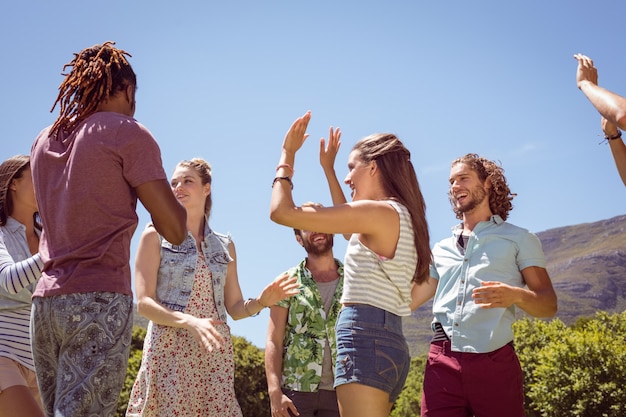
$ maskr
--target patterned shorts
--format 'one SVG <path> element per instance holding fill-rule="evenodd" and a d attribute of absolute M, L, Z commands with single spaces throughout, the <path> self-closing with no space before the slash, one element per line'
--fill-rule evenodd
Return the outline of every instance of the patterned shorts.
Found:
<path fill-rule="evenodd" d="M 94 292 L 33 298 L 32 319 L 31 325 L 34 361 L 43 404 L 47 416 L 114 416 L 127 370 L 133 322 L 132 313 L 133 303 L 132 296 L 106 292 Z"/>

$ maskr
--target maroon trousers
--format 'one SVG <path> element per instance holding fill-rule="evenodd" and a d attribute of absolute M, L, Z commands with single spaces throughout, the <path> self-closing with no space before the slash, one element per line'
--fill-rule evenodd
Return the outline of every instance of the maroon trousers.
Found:
<path fill-rule="evenodd" d="M 523 375 L 520 364 L 512 344 L 508 344 L 492 352 L 486 353 L 464 353 L 451 351 L 449 341 L 438 341 L 431 344 L 425 371 L 421 408 L 421 417 L 524 417 L 524 404 Z"/>

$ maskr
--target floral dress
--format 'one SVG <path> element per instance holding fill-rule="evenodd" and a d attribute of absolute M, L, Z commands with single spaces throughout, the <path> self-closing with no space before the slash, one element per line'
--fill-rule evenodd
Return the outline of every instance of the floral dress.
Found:
<path fill-rule="evenodd" d="M 236 398 L 234 388 L 234 356 L 231 335 L 227 324 L 215 325 L 224 340 L 222 347 L 209 352 L 201 346 L 186 329 L 160 325 L 150 322 L 144 344 L 142 363 L 132 390 L 126 416 L 157 416 L 168 417 L 173 416 L 241 417 L 242 413 Z M 199 254 L 197 261 L 193 287 L 185 312 L 196 317 L 219 319 L 213 296 L 211 273 L 206 264 L 203 256 Z"/>

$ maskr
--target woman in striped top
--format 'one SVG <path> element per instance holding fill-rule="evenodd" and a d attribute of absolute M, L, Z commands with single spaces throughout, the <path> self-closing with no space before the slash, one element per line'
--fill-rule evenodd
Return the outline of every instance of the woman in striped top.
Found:
<path fill-rule="evenodd" d="M 43 265 L 38 253 L 39 238 L 41 227 L 38 221 L 37 205 L 34 194 L 28 156 L 18 154 L 0 164 L 0 402 L 0 416 L 43 416 L 42 408 L 33 363 L 30 340 L 30 328 L 31 298 L 35 283 L 40 276 Z"/>
<path fill-rule="evenodd" d="M 328 165 L 328 153 L 332 161 L 339 147 L 340 129 L 330 129 L 329 147 L 326 151 L 324 139 L 320 143 L 321 159 L 333 196 L 334 207 L 299 207 L 294 204 L 292 194 L 295 155 L 308 136 L 306 130 L 311 116 L 308 112 L 295 121 L 285 136 L 273 186 L 270 213 L 272 221 L 294 228 L 325 233 L 351 235 L 344 260 L 344 289 L 341 302 L 343 306 L 336 325 L 337 339 L 337 356 L 335 372 L 335 385 L 342 417 L 365 416 L 380 417 L 388 415 L 405 382 L 410 363 L 408 348 L 402 332 L 401 317 L 410 315 L 411 287 L 413 282 L 421 283 L 428 278 L 430 258 L 429 236 L 425 213 L 425 205 L 408 150 L 394 134 L 374 134 L 362 139 L 353 147 L 348 160 L 348 173 L 344 181 L 352 189 L 352 202 L 342 203 L 337 191 L 333 172 Z"/>

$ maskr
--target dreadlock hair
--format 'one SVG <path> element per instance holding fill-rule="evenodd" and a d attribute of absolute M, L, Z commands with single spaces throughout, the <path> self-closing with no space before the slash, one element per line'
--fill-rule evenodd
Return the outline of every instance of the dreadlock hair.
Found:
<path fill-rule="evenodd" d="M 471 153 L 456 159 L 451 163 L 451 167 L 457 164 L 464 164 L 477 174 L 480 181 L 484 184 L 488 178 L 492 186 L 489 193 L 489 204 L 491 212 L 498 215 L 504 220 L 508 218 L 508 213 L 512 210 L 513 206 L 511 202 L 517 194 L 511 192 L 504 174 L 504 170 L 499 164 L 494 161 L 489 160 L 476 154 Z M 457 219 L 462 220 L 463 214 L 452 204 Z"/>
<path fill-rule="evenodd" d="M 421 283 L 428 279 L 431 259 L 430 240 L 428 227 L 425 213 L 426 207 L 414 168 L 410 159 L 410 152 L 395 135 L 387 133 L 382 134 L 378 133 L 363 138 L 354 145 L 353 150 L 359 152 L 359 159 L 366 163 L 374 161 L 381 172 L 382 185 L 386 193 L 407 208 L 410 214 L 412 226 L 414 233 L 414 243 L 417 254 L 417 263 L 413 278 L 414 282 Z"/>
<path fill-rule="evenodd" d="M 184 160 L 178 163 L 177 167 L 189 168 L 194 170 L 199 176 L 201 180 L 202 185 L 211 184 L 212 180 L 212 172 L 211 165 L 206 161 L 200 158 L 193 158 L 190 160 Z M 206 197 L 204 210 L 206 216 L 209 217 L 211 212 L 212 204 L 212 192 Z"/>
<path fill-rule="evenodd" d="M 136 76 L 126 57 L 131 55 L 125 51 L 113 47 L 116 42 L 108 41 L 100 45 L 95 45 L 78 53 L 74 53 L 74 58 L 62 68 L 64 72 L 69 66 L 73 69 L 68 73 L 61 73 L 66 77 L 59 87 L 59 94 L 51 110 L 51 113 L 58 103 L 60 107 L 60 113 L 50 131 L 50 135 L 54 135 L 60 131 L 71 132 L 78 123 L 95 112 L 100 104 L 119 91 L 123 91 L 127 86 L 136 86 Z"/>

